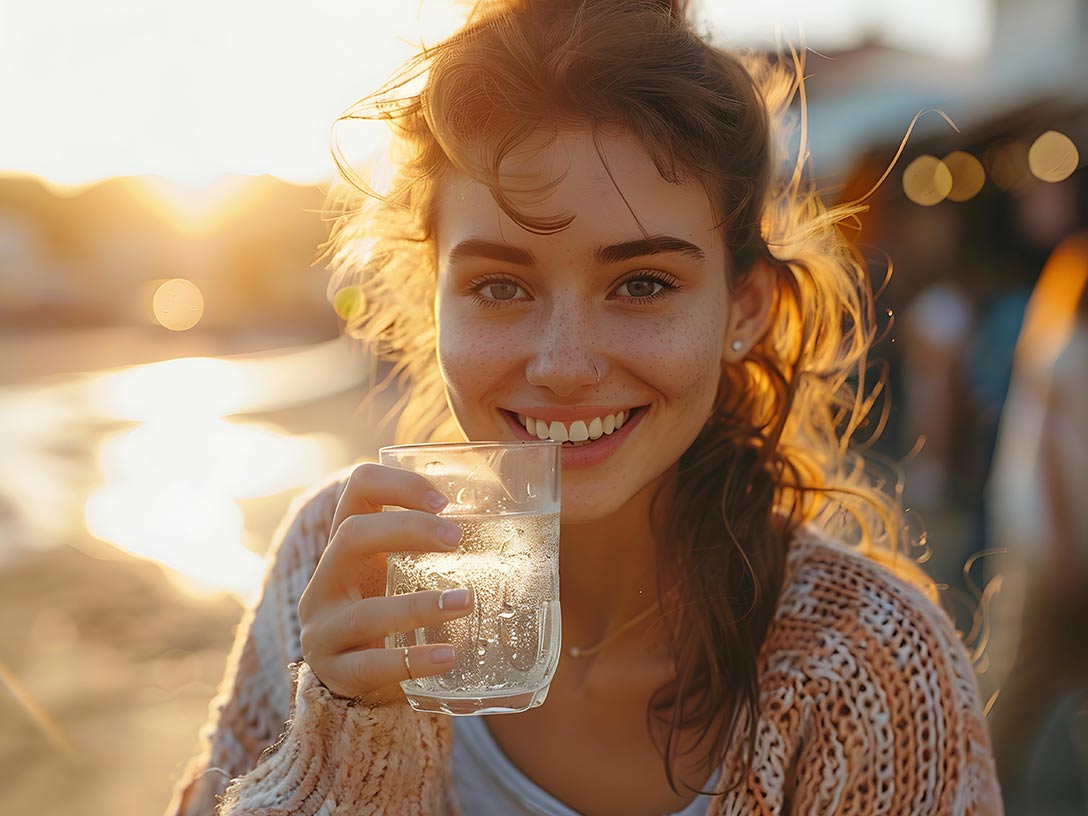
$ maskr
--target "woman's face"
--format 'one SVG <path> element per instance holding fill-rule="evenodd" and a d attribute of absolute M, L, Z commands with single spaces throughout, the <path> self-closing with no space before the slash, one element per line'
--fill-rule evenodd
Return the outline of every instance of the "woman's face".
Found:
<path fill-rule="evenodd" d="M 588 132 L 562 132 L 549 144 L 540 139 L 507 158 L 502 171 L 512 179 L 548 181 L 566 172 L 559 185 L 544 193 L 514 196 L 515 207 L 531 216 L 574 215 L 572 223 L 561 232 L 544 236 L 522 229 L 502 212 L 486 187 L 463 176 L 453 176 L 440 191 L 438 215 L 437 352 L 451 410 L 468 440 L 525 440 L 543 437 L 563 440 L 563 521 L 582 523 L 608 516 L 665 475 L 694 440 L 710 413 L 718 384 L 730 310 L 724 246 L 708 196 L 696 180 L 674 185 L 662 179 L 647 153 L 630 136 L 598 137 L 606 167 Z"/>

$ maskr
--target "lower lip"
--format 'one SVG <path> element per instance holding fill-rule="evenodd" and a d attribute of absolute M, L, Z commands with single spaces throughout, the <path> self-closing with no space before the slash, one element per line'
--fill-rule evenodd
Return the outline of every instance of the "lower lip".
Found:
<path fill-rule="evenodd" d="M 564 470 L 594 467 L 609 458 L 623 443 L 627 437 L 640 422 L 645 412 L 644 407 L 635 410 L 621 428 L 608 435 L 604 435 L 590 444 L 575 446 L 561 445 L 562 466 Z M 536 434 L 530 434 L 518 420 L 516 414 L 504 410 L 500 411 L 519 438 L 527 440 L 540 441 Z"/>

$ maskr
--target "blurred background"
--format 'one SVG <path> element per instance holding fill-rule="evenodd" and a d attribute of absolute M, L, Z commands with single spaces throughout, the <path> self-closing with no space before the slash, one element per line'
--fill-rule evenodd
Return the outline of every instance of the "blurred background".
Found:
<path fill-rule="evenodd" d="M 328 129 L 338 113 L 379 85 L 422 42 L 433 42 L 456 27 L 466 9 L 451 0 L 399 3 L 190 0 L 186 2 L 0 0 L 0 730 L 0 761 L 12 783 L 0 787 L 0 812 L 44 814 L 160 812 L 195 744 L 243 606 L 259 584 L 268 537 L 294 494 L 332 470 L 373 455 L 392 435 L 381 419 L 397 395 L 371 393 L 375 378 L 363 354 L 338 338 L 340 321 L 326 298 L 323 204 L 333 176 Z M 864 196 L 901 155 L 868 202 L 872 208 L 844 230 L 871 262 L 883 329 L 874 356 L 888 371 L 887 423 L 872 447 L 906 474 L 905 500 L 928 530 L 928 562 L 974 655 L 999 746 L 1010 813 L 1087 814 L 1083 622 L 1086 562 L 1082 505 L 1087 424 L 1069 420 L 1087 381 L 1082 293 L 1088 260 L 1085 165 L 1088 146 L 1088 10 L 1081 0 L 827 0 L 823 2 L 706 0 L 695 7 L 705 26 L 724 44 L 765 49 L 781 38 L 807 47 L 808 131 L 812 173 L 831 202 Z M 348 143 L 349 157 L 365 165 L 381 142 L 361 132 Z M 1020 641 L 1043 641 L 1058 644 L 1023 673 Z M 1057 611 L 1036 597 L 1063 599 Z"/>

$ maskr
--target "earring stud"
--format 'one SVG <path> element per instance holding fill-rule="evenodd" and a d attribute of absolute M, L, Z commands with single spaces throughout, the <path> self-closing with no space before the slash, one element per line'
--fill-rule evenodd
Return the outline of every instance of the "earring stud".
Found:
<path fill-rule="evenodd" d="M 731 347 L 734 352 L 739 352 L 743 349 L 743 345 L 742 340 L 736 339 L 731 342 Z"/>

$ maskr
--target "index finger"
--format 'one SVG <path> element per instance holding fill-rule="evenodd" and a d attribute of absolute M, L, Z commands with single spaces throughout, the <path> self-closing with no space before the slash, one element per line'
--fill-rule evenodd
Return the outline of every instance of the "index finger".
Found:
<path fill-rule="evenodd" d="M 448 499 L 441 493 L 422 475 L 414 472 L 373 463 L 364 463 L 354 469 L 346 484 L 338 502 L 330 531 L 330 537 L 335 533 L 341 523 L 350 516 L 380 512 L 385 505 L 436 513 L 446 506 Z"/>

